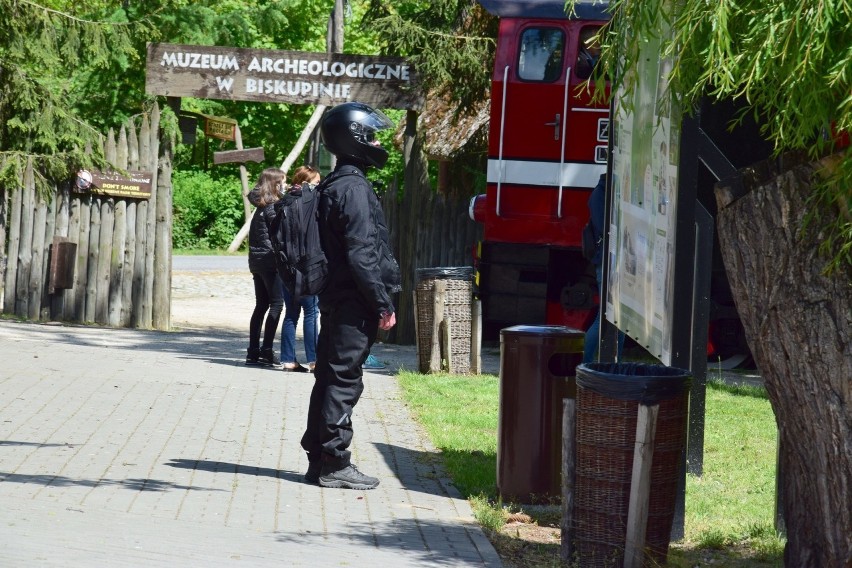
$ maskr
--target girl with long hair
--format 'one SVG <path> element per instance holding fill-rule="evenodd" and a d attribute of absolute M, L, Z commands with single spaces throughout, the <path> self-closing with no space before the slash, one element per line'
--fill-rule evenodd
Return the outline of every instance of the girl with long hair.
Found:
<path fill-rule="evenodd" d="M 246 365 L 280 368 L 281 364 L 273 349 L 274 341 L 284 302 L 284 290 L 283 283 L 277 271 L 269 231 L 274 214 L 274 205 L 281 197 L 285 188 L 286 178 L 285 172 L 278 168 L 267 168 L 261 174 L 254 188 L 249 194 L 249 201 L 257 207 L 250 224 L 248 261 L 254 284 L 255 296 L 255 307 L 250 320 L 248 353 L 246 359 Z M 261 330 L 263 335 L 261 344 Z"/>

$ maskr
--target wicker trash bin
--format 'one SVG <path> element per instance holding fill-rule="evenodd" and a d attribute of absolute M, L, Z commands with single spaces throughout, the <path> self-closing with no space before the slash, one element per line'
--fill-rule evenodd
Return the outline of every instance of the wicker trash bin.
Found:
<path fill-rule="evenodd" d="M 417 341 L 419 372 L 424 373 L 430 372 L 430 363 L 434 344 L 435 294 L 436 282 L 441 281 L 446 287 L 441 318 L 451 323 L 448 327 L 450 334 L 448 343 L 451 353 L 442 353 L 443 359 L 448 359 L 448 367 L 455 373 L 466 373 L 470 371 L 471 363 L 471 303 L 473 295 L 473 267 L 440 267 L 416 269 L 417 283 L 415 293 Z"/>
<path fill-rule="evenodd" d="M 665 563 L 670 542 L 680 468 L 685 447 L 690 372 L 671 367 L 638 363 L 588 363 L 577 366 L 576 449 L 574 519 L 575 549 L 582 567 L 623 566 L 639 403 L 659 405 L 651 468 L 651 484 L 645 540 L 646 555 L 661 565 Z"/>

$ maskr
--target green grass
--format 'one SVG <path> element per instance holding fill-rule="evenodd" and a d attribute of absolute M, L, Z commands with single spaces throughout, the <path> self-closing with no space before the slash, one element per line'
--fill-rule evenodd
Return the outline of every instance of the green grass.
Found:
<path fill-rule="evenodd" d="M 247 252 L 244 248 L 233 253 L 226 250 L 198 248 L 196 249 L 173 249 L 172 254 L 174 256 L 246 256 Z"/>
<path fill-rule="evenodd" d="M 773 413 L 762 387 L 729 386 L 719 381 L 710 381 L 707 386 L 703 476 L 688 475 L 685 518 L 685 538 L 672 546 L 668 563 L 677 566 L 704 566 L 709 554 L 715 566 L 780 566 L 784 543 L 774 530 L 776 427 Z M 499 532 L 509 508 L 498 505 L 496 491 L 496 450 L 499 392 L 499 378 L 490 375 L 462 376 L 400 372 L 399 377 L 405 397 L 420 423 L 424 425 L 435 447 L 441 451 L 447 471 L 462 494 L 470 500 L 477 519 L 486 528 Z"/>
<path fill-rule="evenodd" d="M 473 376 L 431 375 L 426 376 L 402 371 L 400 378 L 408 401 L 414 409 L 420 421 L 426 428 L 434 445 L 441 449 L 447 469 L 454 482 L 464 496 L 493 495 L 495 484 L 497 405 L 499 395 L 497 378 L 489 375 Z"/>

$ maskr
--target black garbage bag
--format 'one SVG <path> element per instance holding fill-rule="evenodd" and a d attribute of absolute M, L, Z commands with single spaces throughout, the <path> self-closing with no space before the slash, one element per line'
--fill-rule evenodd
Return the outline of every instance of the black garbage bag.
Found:
<path fill-rule="evenodd" d="M 576 372 L 577 385 L 595 392 L 605 397 L 619 400 L 636 401 L 646 405 L 653 405 L 665 400 L 677 397 L 690 387 L 692 373 L 683 369 L 654 364 L 628 362 L 626 363 L 587 363 L 579 365 Z"/>

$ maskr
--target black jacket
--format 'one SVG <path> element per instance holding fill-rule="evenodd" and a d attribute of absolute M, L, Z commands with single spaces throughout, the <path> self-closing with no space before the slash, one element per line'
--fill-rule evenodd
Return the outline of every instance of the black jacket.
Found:
<path fill-rule="evenodd" d="M 394 308 L 390 295 L 401 290 L 401 279 L 399 267 L 389 245 L 389 234 L 382 209 L 371 184 L 365 177 L 362 169 L 341 159 L 320 192 L 319 212 L 320 216 L 320 233 L 324 251 L 328 259 L 330 271 L 328 286 L 319 296 L 321 308 L 331 305 L 341 298 L 358 295 L 378 318 L 382 312 L 393 313 Z"/>
<path fill-rule="evenodd" d="M 248 264 L 251 272 L 263 272 L 276 270 L 274 254 L 269 234 L 268 223 L 270 223 L 274 214 L 274 203 L 256 210 L 251 221 L 248 240 L 249 244 Z M 249 200 L 254 203 L 250 192 Z"/>
<path fill-rule="evenodd" d="M 606 178 L 605 174 L 601 174 L 599 181 L 588 198 L 588 206 L 590 214 L 590 220 L 593 230 L 595 242 L 599 243 L 594 256 L 590 261 L 596 265 L 601 265 L 603 261 L 603 256 L 601 240 L 605 227 L 605 190 Z"/>

